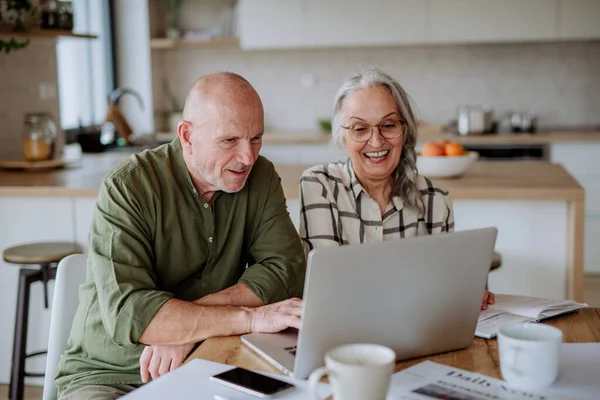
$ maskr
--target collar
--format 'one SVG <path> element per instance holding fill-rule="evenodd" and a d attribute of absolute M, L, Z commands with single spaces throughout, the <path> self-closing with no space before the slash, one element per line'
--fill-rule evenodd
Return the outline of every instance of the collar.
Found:
<path fill-rule="evenodd" d="M 367 192 L 357 179 L 354 171 L 352 165 L 351 159 L 349 157 L 344 166 L 344 168 L 348 175 L 349 179 L 349 186 L 353 194 L 355 201 L 359 196 L 363 192 L 368 196 Z M 404 204 L 402 198 L 399 196 L 393 196 L 391 202 L 394 207 L 398 210 L 402 209 Z"/>

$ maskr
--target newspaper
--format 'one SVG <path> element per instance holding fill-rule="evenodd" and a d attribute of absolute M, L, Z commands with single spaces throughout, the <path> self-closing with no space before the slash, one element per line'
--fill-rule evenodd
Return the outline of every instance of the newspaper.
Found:
<path fill-rule="evenodd" d="M 424 400 L 441 399 L 464 400 L 557 400 L 568 399 L 572 400 L 578 398 L 556 394 L 542 394 L 538 392 L 526 391 L 510 388 L 504 381 L 461 369 L 444 365 L 429 361 L 424 361 L 412 367 L 403 370 L 393 375 L 388 393 L 387 400 Z"/>

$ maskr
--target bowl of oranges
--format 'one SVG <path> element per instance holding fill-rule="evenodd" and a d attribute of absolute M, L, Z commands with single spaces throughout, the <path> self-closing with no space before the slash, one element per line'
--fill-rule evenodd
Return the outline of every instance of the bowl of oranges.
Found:
<path fill-rule="evenodd" d="M 435 142 L 430 141 L 424 144 L 417 156 L 417 167 L 419 174 L 433 178 L 453 178 L 458 177 L 465 173 L 477 160 L 479 155 L 477 152 L 466 150 L 458 143 L 447 140 Z"/>

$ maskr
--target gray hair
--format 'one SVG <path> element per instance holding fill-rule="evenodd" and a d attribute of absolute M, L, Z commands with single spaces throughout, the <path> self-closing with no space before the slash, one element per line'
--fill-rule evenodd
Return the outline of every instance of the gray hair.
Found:
<path fill-rule="evenodd" d="M 416 166 L 416 152 L 417 130 L 416 121 L 410 103 L 409 97 L 401 85 L 388 75 L 377 69 L 369 69 L 348 79 L 339 89 L 335 96 L 332 123 L 332 136 L 331 143 L 343 148 L 343 133 L 341 126 L 341 112 L 345 99 L 354 92 L 372 87 L 379 86 L 390 92 L 396 103 L 399 113 L 406 121 L 406 130 L 404 136 L 403 147 L 400 161 L 396 169 L 393 182 L 391 196 L 400 196 L 405 204 L 417 211 L 420 216 L 424 216 L 425 207 L 417 185 L 418 172 Z"/>

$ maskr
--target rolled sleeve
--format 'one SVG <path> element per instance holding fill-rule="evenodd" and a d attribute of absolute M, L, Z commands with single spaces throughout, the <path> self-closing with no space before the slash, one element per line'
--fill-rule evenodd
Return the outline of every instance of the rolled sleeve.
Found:
<path fill-rule="evenodd" d="M 250 252 L 256 263 L 246 269 L 239 281 L 244 284 L 266 304 L 277 302 L 293 297 L 302 297 L 306 267 L 304 254 L 299 236 L 289 216 L 279 176 L 271 164 L 268 194 L 251 246 Z"/>
<path fill-rule="evenodd" d="M 98 197 L 90 234 L 90 253 L 89 262 L 97 292 L 102 322 L 105 329 L 114 342 L 122 346 L 136 346 L 139 338 L 158 310 L 173 294 L 158 289 L 156 275 L 153 267 L 152 236 L 148 222 L 151 216 L 145 214 L 148 207 L 143 207 L 138 196 L 134 195 L 131 190 L 123 187 L 116 181 L 104 182 Z"/>

